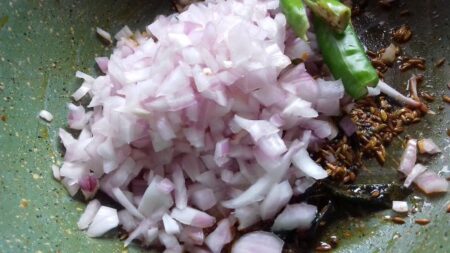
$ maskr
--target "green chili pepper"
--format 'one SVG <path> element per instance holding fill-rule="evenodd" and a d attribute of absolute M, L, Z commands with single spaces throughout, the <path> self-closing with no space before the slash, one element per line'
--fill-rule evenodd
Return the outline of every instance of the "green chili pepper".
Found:
<path fill-rule="evenodd" d="M 286 15 L 287 22 L 294 31 L 298 37 L 304 40 L 308 40 L 307 39 L 306 33 L 310 26 L 306 12 L 305 8 L 301 0 L 280 0 L 280 5 L 282 12 Z"/>
<path fill-rule="evenodd" d="M 316 16 L 320 17 L 327 22 L 327 24 L 331 26 L 334 30 L 342 34 L 349 23 L 351 18 L 351 9 L 337 0 L 305 0 L 306 4 Z"/>
<path fill-rule="evenodd" d="M 340 34 L 332 30 L 322 18 L 316 16 L 314 19 L 314 28 L 320 50 L 321 50 L 324 61 L 329 68 L 331 72 L 336 79 L 341 79 L 347 93 L 354 98 L 357 99 L 364 97 L 367 93 L 367 86 L 376 86 L 379 80 L 378 75 L 367 56 L 363 47 L 355 32 L 351 23 L 347 27 L 342 34 Z"/>

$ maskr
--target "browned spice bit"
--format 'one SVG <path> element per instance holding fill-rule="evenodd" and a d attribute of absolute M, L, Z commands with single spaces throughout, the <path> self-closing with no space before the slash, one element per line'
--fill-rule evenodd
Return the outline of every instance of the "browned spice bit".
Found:
<path fill-rule="evenodd" d="M 374 52 L 370 50 L 367 50 L 366 53 L 370 58 L 374 58 L 377 57 L 377 53 Z"/>
<path fill-rule="evenodd" d="M 19 207 L 22 208 L 27 208 L 29 204 L 29 201 L 27 199 L 23 199 L 23 197 L 20 201 Z"/>
<path fill-rule="evenodd" d="M 415 222 L 416 224 L 423 225 L 427 225 L 429 222 L 430 224 L 430 220 L 428 219 L 416 219 Z"/>
<path fill-rule="evenodd" d="M 435 63 L 435 67 L 441 67 L 444 63 L 446 59 L 445 58 L 445 57 L 440 59 Z"/>
<path fill-rule="evenodd" d="M 8 118 L 6 114 L 2 114 L 1 116 L 0 114 L 0 120 L 4 122 L 6 122 Z"/>
<path fill-rule="evenodd" d="M 450 138 L 450 128 L 448 128 L 447 130 L 447 134 Z"/>
<path fill-rule="evenodd" d="M 381 60 L 377 58 L 371 60 L 373 66 L 377 68 L 379 67 L 381 68 L 385 68 L 386 66 L 386 64 Z"/>
<path fill-rule="evenodd" d="M 413 65 L 407 62 L 408 63 L 405 63 L 399 66 L 400 71 L 404 72 L 412 68 L 413 66 Z"/>
<path fill-rule="evenodd" d="M 450 204 L 448 204 L 447 207 L 447 213 L 450 213 Z"/>
<path fill-rule="evenodd" d="M 408 26 L 404 25 L 402 25 L 402 26 L 393 32 L 393 38 L 398 42 L 402 43 L 406 42 L 411 39 L 412 34 L 411 30 Z"/>
<path fill-rule="evenodd" d="M 421 70 L 426 70 L 426 68 L 424 64 L 421 63 L 419 64 L 414 65 L 415 67 Z"/>
<path fill-rule="evenodd" d="M 353 235 L 349 232 L 351 231 L 344 231 L 343 233 L 344 237 L 349 238 Z"/>
<path fill-rule="evenodd" d="M 413 59 L 409 59 L 407 62 L 413 65 L 420 64 L 424 64 L 425 62 L 425 60 L 421 58 L 411 58 Z"/>
<path fill-rule="evenodd" d="M 444 102 L 449 103 L 450 103 L 450 96 L 446 95 L 443 95 L 442 98 Z"/>
<path fill-rule="evenodd" d="M 384 111 L 386 110 L 381 109 L 380 112 L 381 119 L 384 121 L 387 121 L 388 117 L 386 112 Z"/>
<path fill-rule="evenodd" d="M 319 246 L 318 246 L 314 249 L 317 251 L 322 251 L 320 252 L 326 251 L 330 251 L 332 249 L 331 245 L 325 242 L 321 242 L 320 241 Z"/>
<path fill-rule="evenodd" d="M 372 192 L 371 193 L 371 197 L 375 198 L 379 197 L 380 193 L 380 192 L 376 190 Z"/>
<path fill-rule="evenodd" d="M 406 9 L 404 11 L 403 9 L 400 13 L 399 12 L 400 16 L 405 16 L 410 15 L 410 11 Z"/>
<path fill-rule="evenodd" d="M 394 223 L 399 224 L 404 224 L 405 222 L 405 220 L 403 218 L 396 216 L 391 219 Z"/>
<path fill-rule="evenodd" d="M 448 89 L 450 89 L 450 83 L 448 83 L 447 86 Z"/>

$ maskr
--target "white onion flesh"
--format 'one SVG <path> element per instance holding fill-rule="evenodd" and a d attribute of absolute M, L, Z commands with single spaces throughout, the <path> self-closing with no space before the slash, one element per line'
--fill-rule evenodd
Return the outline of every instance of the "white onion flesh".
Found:
<path fill-rule="evenodd" d="M 39 117 L 48 122 L 51 122 L 53 119 L 53 115 L 49 112 L 45 110 L 41 110 L 39 113 Z"/>
<path fill-rule="evenodd" d="M 427 168 L 421 164 L 419 163 L 417 164 L 415 164 L 413 168 L 412 168 L 410 172 L 407 176 L 404 182 L 404 186 L 407 187 L 409 187 L 415 179 L 416 178 L 421 174 L 427 170 Z"/>
<path fill-rule="evenodd" d="M 420 188 L 424 193 L 429 194 L 440 193 L 444 193 L 448 191 L 448 186 L 449 184 L 447 180 L 441 177 L 440 177 L 435 173 L 431 171 L 427 171 L 417 176 L 414 180 L 414 182 L 418 188 Z"/>
<path fill-rule="evenodd" d="M 86 232 L 86 234 L 90 237 L 98 237 L 102 235 L 108 231 L 118 226 L 119 222 L 119 220 L 116 209 L 104 206 L 101 206 L 98 210 L 93 219 Z"/>
<path fill-rule="evenodd" d="M 277 216 L 272 227 L 272 231 L 287 231 L 296 229 L 305 230 L 310 227 L 312 222 L 316 216 L 317 211 L 317 207 L 315 206 L 304 203 L 297 204 L 287 205 L 283 211 Z"/>
<path fill-rule="evenodd" d="M 425 138 L 418 141 L 417 145 L 418 147 L 419 153 L 423 154 L 427 153 L 428 154 L 433 154 L 440 153 L 441 151 L 441 149 L 437 146 L 433 140 L 429 138 Z"/>
<path fill-rule="evenodd" d="M 330 117 L 341 115 L 341 103 L 344 98 L 344 89 L 341 81 L 314 79 L 303 64 L 288 66 L 297 58 L 314 61 L 321 60 L 311 32 L 311 44 L 297 39 L 289 27 L 275 0 L 231 1 L 209 0 L 191 5 L 182 13 L 159 17 L 147 27 L 145 33 L 133 32 L 127 25 L 115 34 L 116 45 L 110 57 L 97 57 L 95 61 L 104 75 L 95 78 L 78 70 L 76 77 L 83 79 L 82 85 L 71 95 L 76 102 L 88 96 L 91 100 L 87 106 L 68 103 L 68 124 L 71 129 L 80 130 L 77 138 L 60 128 L 59 135 L 66 150 L 60 173 L 61 181 L 73 196 L 81 188 L 85 194 L 95 180 L 101 189 L 125 208 L 118 213 L 101 206 L 88 229 L 89 236 L 99 236 L 118 224 L 131 234 L 125 243 L 140 239 L 144 245 L 163 245 L 168 252 L 177 252 L 197 247 L 209 248 L 214 252 L 218 252 L 233 240 L 234 220 L 238 221 L 238 229 L 246 229 L 263 220 L 274 219 L 281 210 L 285 209 L 294 194 L 302 193 L 317 180 L 327 177 L 326 171 L 310 158 L 308 147 L 314 147 L 337 136 L 338 130 Z M 243 241 L 267 237 L 268 248 L 264 252 L 280 252 L 282 245 L 277 238 L 258 232 Z M 99 28 L 97 34 L 112 42 L 111 35 Z M 92 197 L 97 188 L 85 196 Z"/>
<path fill-rule="evenodd" d="M 399 168 L 399 171 L 406 175 L 406 176 L 409 175 L 414 166 L 416 162 L 417 156 L 417 140 L 415 139 L 409 139 L 407 143 L 404 151 L 401 157 Z"/>
<path fill-rule="evenodd" d="M 110 43 L 112 43 L 112 38 L 110 34 L 111 33 L 109 33 L 102 29 L 98 27 L 96 29 L 97 34 Z"/>
<path fill-rule="evenodd" d="M 91 223 L 94 218 L 94 217 L 100 208 L 101 207 L 101 203 L 96 199 L 90 201 L 86 207 L 84 212 L 83 213 L 80 217 L 77 223 L 79 229 L 84 229 L 88 228 L 89 224 Z"/>
<path fill-rule="evenodd" d="M 406 201 L 393 201 L 392 204 L 392 210 L 399 213 L 404 213 L 408 212 L 408 205 Z"/>
<path fill-rule="evenodd" d="M 281 239 L 274 234 L 267 232 L 257 231 L 246 234 L 237 240 L 234 244 L 231 251 L 233 253 L 256 253 L 254 252 L 263 253 L 281 253 L 284 243 Z"/>

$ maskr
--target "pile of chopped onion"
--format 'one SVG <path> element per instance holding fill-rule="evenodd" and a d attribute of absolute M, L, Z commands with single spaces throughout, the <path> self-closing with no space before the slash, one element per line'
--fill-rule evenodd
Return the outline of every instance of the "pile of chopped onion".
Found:
<path fill-rule="evenodd" d="M 92 98 L 87 106 L 69 104 L 68 126 L 81 132 L 76 138 L 61 128 L 59 134 L 66 150 L 62 167 L 54 172 L 73 196 L 80 190 L 87 199 L 92 198 L 99 189 L 119 203 L 124 209 L 117 210 L 101 205 L 97 199 L 90 202 L 78 224 L 90 236 L 98 236 L 119 225 L 129 233 L 126 244 L 138 239 L 145 246 L 160 245 L 172 252 L 208 250 L 212 252 L 220 252 L 224 246 L 234 241 L 235 229 L 243 230 L 261 221 L 274 222 L 273 230 L 308 229 L 317 211 L 317 207 L 302 203 L 289 203 L 293 195 L 301 194 L 317 180 L 327 177 L 327 172 L 310 157 L 309 151 L 337 135 L 337 129 L 329 116 L 339 116 L 344 90 L 341 82 L 313 79 L 303 64 L 291 65 L 291 59 L 303 57 L 314 58 L 314 43 L 309 44 L 295 37 L 286 24 L 286 18 L 278 11 L 278 0 L 211 1 L 191 5 L 184 13 L 158 17 L 144 32 L 132 32 L 127 26 L 114 36 L 118 43 L 111 56 L 95 58 L 104 75 L 94 78 L 79 71 L 76 75 L 85 81 L 72 97 L 77 101 L 86 96 Z M 273 234 L 264 232 L 254 232 L 243 237 L 235 243 L 234 252 L 253 252 L 260 247 L 263 252 L 281 252 L 282 241 Z"/>

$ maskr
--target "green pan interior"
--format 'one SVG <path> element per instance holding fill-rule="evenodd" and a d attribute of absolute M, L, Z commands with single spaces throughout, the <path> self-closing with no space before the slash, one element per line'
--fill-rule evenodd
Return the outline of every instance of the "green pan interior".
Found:
<path fill-rule="evenodd" d="M 60 162 L 60 146 L 57 136 L 58 128 L 66 125 L 66 103 L 71 102 L 70 95 L 81 83 L 74 76 L 76 69 L 95 75 L 97 71 L 94 66 L 94 56 L 108 56 L 111 48 L 102 44 L 96 36 L 95 27 L 100 27 L 113 33 L 127 23 L 132 29 L 141 29 L 157 15 L 172 12 L 169 0 L 152 1 L 140 0 L 120 1 L 116 0 L 76 1 L 54 0 L 42 1 L 14 0 L 0 2 L 0 252 L 121 252 L 126 251 L 114 232 L 101 239 L 90 239 L 77 229 L 76 223 L 84 207 L 84 203 L 71 199 L 61 185 L 52 178 L 51 165 Z M 432 137 L 445 152 L 426 163 L 430 168 L 436 171 L 449 164 L 450 139 L 446 134 L 450 119 L 449 107 L 440 100 L 441 95 L 448 94 L 447 84 L 450 80 L 450 67 L 447 60 L 441 68 L 433 67 L 435 61 L 443 57 L 450 59 L 450 28 L 449 23 L 450 9 L 446 0 L 408 1 L 397 1 L 399 6 L 386 11 L 377 6 L 376 1 L 370 1 L 365 13 L 353 21 L 368 49 L 376 50 L 388 45 L 390 41 L 390 29 L 406 23 L 413 29 L 412 41 L 401 45 L 406 55 L 425 57 L 427 61 L 426 80 L 420 89 L 434 94 L 439 98 L 429 106 L 437 115 L 427 115 L 420 123 L 408 128 L 408 134 L 417 137 Z M 450 215 L 444 212 L 449 199 L 448 194 L 426 199 L 421 212 L 406 218 L 406 223 L 401 226 L 382 220 L 383 215 L 393 215 L 389 210 L 368 215 L 361 218 L 344 220 L 331 224 L 323 235 L 323 241 L 335 233 L 340 239 L 339 246 L 334 252 L 450 252 L 448 237 Z M 388 182 L 398 179 L 394 160 L 398 160 L 402 151 L 400 139 L 389 148 L 389 161 L 383 168 L 372 162 L 359 178 L 360 182 Z M 385 79 L 403 91 L 407 79 L 412 72 L 402 73 L 392 68 Z M 56 118 L 50 123 L 46 123 L 36 117 L 41 108 L 50 111 Z M 432 222 L 426 226 L 414 225 L 414 218 L 429 218 Z M 402 17 L 398 13 L 407 8 L 412 15 Z M 128 252 L 140 252 L 138 247 L 130 247 Z M 416 192 L 414 196 L 423 196 Z"/>

